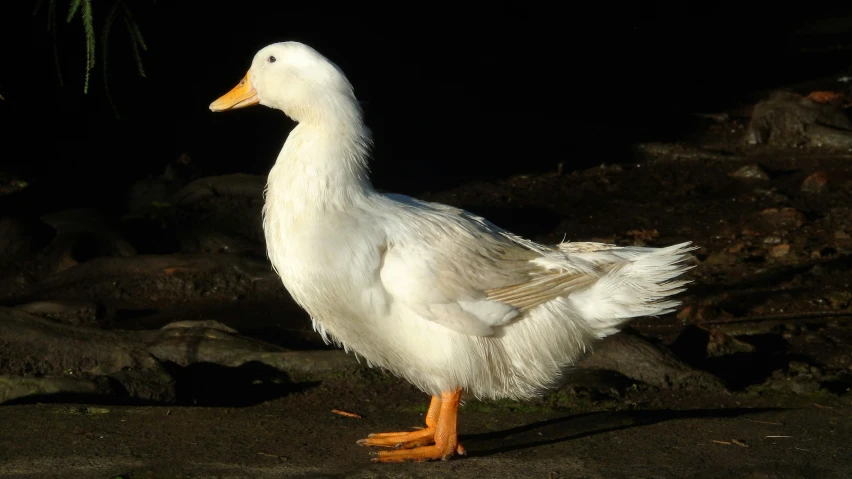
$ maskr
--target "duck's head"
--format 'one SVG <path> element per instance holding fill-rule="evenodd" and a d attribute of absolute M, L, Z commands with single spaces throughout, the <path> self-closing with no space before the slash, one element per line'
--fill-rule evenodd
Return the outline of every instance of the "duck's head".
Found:
<path fill-rule="evenodd" d="M 230 91 L 209 105 L 212 112 L 232 110 L 259 104 L 281 110 L 294 120 L 300 122 L 336 114 L 345 104 L 356 103 L 351 84 L 339 68 L 311 47 L 297 42 L 281 42 L 264 47 L 255 55 L 250 68 L 243 79 Z"/>

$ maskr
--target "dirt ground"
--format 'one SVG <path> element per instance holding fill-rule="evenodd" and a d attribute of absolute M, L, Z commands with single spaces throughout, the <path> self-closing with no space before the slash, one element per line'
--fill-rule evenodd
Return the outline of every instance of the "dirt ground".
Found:
<path fill-rule="evenodd" d="M 852 414 L 848 407 L 816 406 L 804 399 L 777 400 L 777 405 L 756 406 L 744 400 L 739 407 L 729 398 L 715 402 L 702 398 L 687 398 L 688 408 L 657 408 L 639 404 L 634 407 L 600 404 L 574 409 L 506 405 L 497 407 L 471 403 L 462 407 L 460 431 L 469 456 L 459 460 L 421 464 L 372 464 L 368 450 L 354 443 L 367 433 L 421 425 L 427 398 L 396 380 L 329 381 L 310 389 L 247 407 L 139 406 L 60 404 L 19 405 L 0 408 L 2 478 L 193 478 L 354 477 L 425 478 L 429 477 L 632 478 L 839 478 L 848 477 L 851 458 L 847 442 L 852 435 Z M 332 408 L 359 413 L 362 419 L 333 415 Z"/>
<path fill-rule="evenodd" d="M 650 347 L 673 357 L 665 370 L 658 363 L 629 364 L 623 351 L 575 372 L 563 387 L 529 403 L 468 401 L 461 409 L 460 435 L 469 457 L 430 464 L 371 464 L 369 451 L 354 442 L 369 433 L 421 426 L 429 398 L 395 377 L 357 367 L 292 369 L 232 358 L 235 344 L 261 359 L 282 352 L 327 350 L 265 265 L 258 227 L 262 178 L 236 177 L 184 188 L 180 202 L 130 215 L 114 230 L 67 216 L 48 220 L 57 235 L 20 219 L 4 223 L 4 251 L 14 251 L 18 260 L 5 263 L 1 305 L 17 312 L 1 316 L 0 391 L 8 396 L 0 411 L 0 478 L 224 478 L 305 477 L 776 478 L 852 478 L 852 272 L 852 147 L 844 133 L 789 126 L 789 118 L 756 132 L 748 123 L 761 112 L 752 108 L 697 118 L 695 132 L 680 142 L 637 144 L 634 159 L 573 171 L 567 163 L 555 171 L 471 184 L 419 196 L 469 209 L 536 241 L 585 240 L 656 246 L 692 240 L 698 247 L 679 313 L 633 321 L 630 330 Z M 76 390 L 21 391 L 21 383 L 62 375 Z M 160 327 L 184 320 L 214 321 L 221 325 L 197 335 Z M 771 129 L 796 132 L 801 144 L 770 144 Z M 221 346 L 199 346 L 203 338 L 233 341 Z M 748 144 L 749 135 L 760 135 L 764 144 Z M 149 375 L 128 378 L 127 370 L 140 370 Z M 361 415 L 351 418 L 333 412 L 333 408 Z M 141 206 L 150 203 L 140 187 Z"/>

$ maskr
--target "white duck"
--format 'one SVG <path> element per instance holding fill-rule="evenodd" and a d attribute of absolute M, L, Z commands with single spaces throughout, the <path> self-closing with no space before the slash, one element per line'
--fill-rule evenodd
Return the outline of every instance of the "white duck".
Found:
<path fill-rule="evenodd" d="M 270 261 L 294 300 L 311 315 L 315 329 L 326 339 L 404 378 L 432 396 L 424 430 L 371 434 L 360 445 L 392 447 L 377 454 L 376 462 L 443 459 L 465 452 L 457 437 L 457 415 L 462 391 L 479 398 L 527 399 L 556 384 L 560 377 L 593 343 L 615 332 L 632 317 L 669 313 L 679 302 L 668 297 L 681 291 L 686 281 L 672 280 L 689 268 L 681 263 L 691 249 L 688 242 L 664 248 L 619 247 L 597 243 L 562 243 L 551 247 L 525 240 L 461 209 L 402 196 L 377 193 L 367 176 L 371 137 L 352 87 L 342 70 L 315 50 L 296 41 L 272 44 L 258 51 L 246 76 L 237 86 L 209 106 L 214 113 L 259 104 L 281 110 L 298 124 L 289 135 L 269 176 L 262 218 Z"/>

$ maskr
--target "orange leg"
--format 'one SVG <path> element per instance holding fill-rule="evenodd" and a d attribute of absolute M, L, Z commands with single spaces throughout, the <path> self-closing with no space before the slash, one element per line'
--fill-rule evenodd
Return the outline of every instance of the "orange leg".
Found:
<path fill-rule="evenodd" d="M 409 448 L 432 443 L 436 426 L 438 419 L 442 402 L 440 397 L 433 396 L 426 416 L 426 428 L 420 429 L 415 431 L 378 433 L 369 434 L 367 439 L 358 440 L 358 444 L 364 446 L 374 446 L 400 448 L 409 447 Z"/>
<path fill-rule="evenodd" d="M 374 437 L 378 439 L 392 439 L 395 445 L 407 448 L 388 451 L 379 451 L 373 462 L 426 461 L 440 459 L 446 460 L 457 454 L 464 455 L 466 450 L 458 443 L 457 430 L 457 418 L 461 395 L 461 389 L 450 392 L 442 392 L 440 399 L 433 398 L 427 417 L 427 428 L 413 434 L 422 433 L 417 436 L 409 436 L 413 433 L 402 433 L 402 435 L 378 437 L 372 435 L 367 441 Z M 428 439 L 433 445 L 420 445 Z M 430 420 L 435 422 L 433 427 L 429 425 Z M 429 434 L 421 434 L 430 430 Z"/>

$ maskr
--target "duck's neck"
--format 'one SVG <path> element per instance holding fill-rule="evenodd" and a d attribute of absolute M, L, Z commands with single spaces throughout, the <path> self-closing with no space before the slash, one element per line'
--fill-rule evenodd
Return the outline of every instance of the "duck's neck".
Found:
<path fill-rule="evenodd" d="M 363 124 L 360 108 L 354 100 L 330 106 L 311 116 L 302 116 L 302 120 L 291 132 L 268 178 L 266 201 L 269 207 L 284 208 L 289 215 L 296 216 L 343 210 L 374 191 L 369 179 L 367 163 L 372 140 L 369 129 Z"/>

